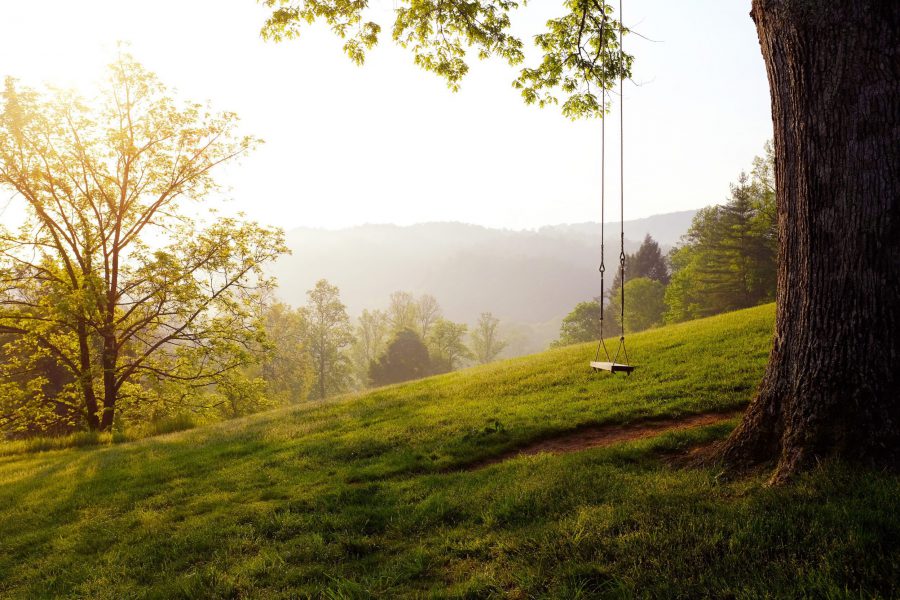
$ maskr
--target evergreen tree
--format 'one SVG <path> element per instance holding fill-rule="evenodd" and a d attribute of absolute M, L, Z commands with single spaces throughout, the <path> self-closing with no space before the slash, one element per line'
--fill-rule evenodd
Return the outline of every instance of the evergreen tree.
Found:
<path fill-rule="evenodd" d="M 774 196 L 771 180 L 771 157 L 756 160 L 752 178 L 742 172 L 737 183 L 731 186 L 731 196 L 725 204 L 699 210 L 681 245 L 670 254 L 672 277 L 666 293 L 667 322 L 676 322 L 742 308 L 773 300 L 776 286 L 776 240 Z"/>
<path fill-rule="evenodd" d="M 665 284 L 669 283 L 669 270 L 664 256 L 660 249 L 658 242 L 651 237 L 648 232 L 637 252 L 629 256 L 626 260 L 626 274 L 630 279 L 645 278 Z"/>
<path fill-rule="evenodd" d="M 670 278 L 669 268 L 666 259 L 657 243 L 648 232 L 637 252 L 630 254 L 626 254 L 625 267 L 626 280 L 645 277 L 668 285 Z M 609 292 L 611 297 L 621 284 L 621 271 L 616 263 L 613 269 L 614 275 L 613 282 Z"/>
<path fill-rule="evenodd" d="M 626 281 L 633 279 L 644 278 L 659 282 L 665 286 L 670 282 L 670 273 L 666 258 L 657 243 L 648 232 L 637 252 L 625 255 L 625 271 Z M 613 270 L 614 274 L 613 281 L 607 296 L 608 308 L 604 314 L 604 332 L 621 330 L 621 296 L 622 272 L 617 263 Z"/>

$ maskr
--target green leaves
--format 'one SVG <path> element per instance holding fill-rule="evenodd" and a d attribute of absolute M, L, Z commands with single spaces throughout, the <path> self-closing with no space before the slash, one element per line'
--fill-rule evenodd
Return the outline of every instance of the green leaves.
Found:
<path fill-rule="evenodd" d="M 615 87 L 619 79 L 630 76 L 632 57 L 621 52 L 617 34 L 624 31 L 621 24 L 611 18 L 612 8 L 604 3 L 569 0 L 564 6 L 570 11 L 561 17 L 547 22 L 547 31 L 534 37 L 535 44 L 543 53 L 543 59 L 537 67 L 524 69 L 512 85 L 520 90 L 526 103 L 543 106 L 562 103 L 562 114 L 572 119 L 587 117 L 602 117 L 605 113 L 602 90 Z"/>
<path fill-rule="evenodd" d="M 471 340 L 472 350 L 475 358 L 480 364 L 484 364 L 494 361 L 509 343 L 502 339 L 498 328 L 500 321 L 489 312 L 486 312 L 481 314 L 477 323 L 471 334 Z"/>
<path fill-rule="evenodd" d="M 343 391 L 347 388 L 350 379 L 348 357 L 344 350 L 354 342 L 353 330 L 345 306 L 341 301 L 338 287 L 323 279 L 318 281 L 313 289 L 307 291 L 308 303 L 303 309 L 303 315 L 308 324 L 308 347 L 314 362 L 317 380 L 312 397 L 323 399 L 331 394 Z"/>
<path fill-rule="evenodd" d="M 432 363 L 432 370 L 436 372 L 452 371 L 460 367 L 463 362 L 475 357 L 465 344 L 464 340 L 468 330 L 467 324 L 457 323 L 441 318 L 434 325 L 427 337 L 427 342 Z"/>
<path fill-rule="evenodd" d="M 536 66 L 523 68 L 513 83 L 527 103 L 542 106 L 561 104 L 562 113 L 572 119 L 604 116 L 606 110 L 601 89 L 612 89 L 620 79 L 630 77 L 632 57 L 620 49 L 618 35 L 627 32 L 620 23 L 612 19 L 612 8 L 603 2 L 592 0 L 566 0 L 566 14 L 547 22 L 545 31 L 534 36 L 533 41 L 543 57 Z M 457 91 L 469 70 L 468 53 L 473 50 L 479 59 L 498 57 L 515 66 L 525 61 L 525 44 L 511 32 L 513 14 L 524 2 L 509 0 L 403 0 L 395 10 L 392 39 L 412 52 L 416 65 L 443 78 L 451 90 Z M 262 0 L 272 11 L 262 30 L 263 37 L 277 42 L 298 37 L 303 26 L 322 20 L 339 36 L 346 39 L 343 50 L 357 65 L 364 63 L 366 51 L 377 44 L 381 26 L 363 17 L 368 5 L 365 0 Z"/>
<path fill-rule="evenodd" d="M 273 9 L 260 32 L 264 39 L 278 42 L 299 37 L 303 24 L 311 24 L 318 20 L 324 21 L 336 35 L 346 40 L 343 50 L 354 63 L 361 65 L 365 59 L 365 52 L 373 47 L 377 42 L 381 27 L 376 23 L 369 21 L 363 23 L 362 12 L 368 5 L 367 0 L 303 0 L 299 3 L 292 4 L 286 0 L 264 0 L 262 4 Z"/>
<path fill-rule="evenodd" d="M 393 39 L 403 47 L 411 49 L 417 65 L 444 78 L 451 90 L 456 91 L 469 68 L 465 60 L 468 48 L 474 48 L 481 59 L 494 55 L 503 58 L 512 65 L 520 63 L 524 58 L 523 45 L 520 39 L 508 33 L 511 23 L 509 13 L 519 7 L 519 3 L 506 0 L 449 1 L 444 0 L 411 0 L 396 10 L 396 18 L 393 29 Z"/>
<path fill-rule="evenodd" d="M 212 174 L 218 166 L 250 150 L 258 140 L 238 134 L 235 114 L 214 112 L 204 104 L 176 101 L 158 79 L 124 52 L 110 67 L 108 79 L 93 99 L 53 90 L 42 92 L 19 89 L 11 79 L 6 82 L 0 114 L 0 187 L 23 198 L 29 215 L 19 233 L 0 232 L 0 335 L 7 334 L 17 343 L 0 348 L 15 355 L 24 378 L 15 389 L 30 390 L 34 381 L 60 367 L 68 373 L 51 392 L 16 396 L 30 408 L 50 418 L 65 404 L 65 420 L 109 429 L 116 407 L 138 414 L 158 414 L 161 404 L 187 405 L 199 400 L 205 387 L 224 383 L 234 370 L 252 361 L 263 344 L 255 308 L 274 283 L 262 274 L 261 265 L 286 251 L 281 231 L 234 219 L 219 219 L 204 228 L 185 215 L 188 201 L 201 201 L 217 186 Z M 32 415 L 27 421 L 32 428 L 43 422 Z M 0 404 L 15 396 L 5 389 Z"/>
<path fill-rule="evenodd" d="M 592 301 L 581 302 L 562 320 L 559 339 L 551 343 L 551 347 L 560 347 L 578 343 L 592 342 L 597 340 L 600 336 L 600 317 L 601 313 L 600 298 Z"/>
<path fill-rule="evenodd" d="M 774 162 L 771 146 L 767 144 L 767 156 L 755 159 L 752 177 L 742 174 L 732 188 L 731 198 L 722 205 L 710 207 L 698 211 L 681 245 L 670 254 L 672 280 L 666 292 L 667 322 L 677 322 L 755 305 L 773 300 L 776 288 L 777 254 L 775 199 L 773 182 Z"/>

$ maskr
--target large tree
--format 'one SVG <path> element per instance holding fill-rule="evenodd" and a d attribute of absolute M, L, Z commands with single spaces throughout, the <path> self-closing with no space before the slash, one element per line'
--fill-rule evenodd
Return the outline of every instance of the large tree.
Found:
<path fill-rule="evenodd" d="M 764 379 L 743 420 L 724 446 L 724 457 L 735 464 L 777 460 L 772 480 L 776 483 L 823 458 L 834 455 L 897 466 L 900 441 L 900 148 L 900 3 L 889 0 L 838 1 L 754 0 L 752 10 L 770 83 L 774 128 L 775 172 L 779 251 L 775 341 Z"/>
<path fill-rule="evenodd" d="M 221 383 L 223 377 L 248 362 L 248 353 L 258 347 L 262 329 L 255 306 L 272 285 L 260 267 L 285 251 L 281 232 L 233 219 L 217 219 L 205 225 L 186 216 L 217 187 L 211 174 L 218 166 L 246 152 L 255 140 L 236 135 L 236 115 L 211 111 L 206 105 L 177 102 L 158 79 L 125 54 L 110 66 L 108 81 L 93 99 L 59 91 L 37 92 L 6 79 L 0 111 L 0 188 L 22 199 L 28 215 L 16 232 L 0 228 L 0 332 L 12 336 L 24 363 L 33 358 L 48 358 L 69 372 L 71 381 L 55 398 L 92 429 L 109 430 L 124 399 L 133 404 L 147 399 L 150 390 L 163 381 L 181 386 L 184 392 Z"/>
<path fill-rule="evenodd" d="M 900 2 L 889 0 L 752 0 L 752 10 L 770 83 L 773 115 L 779 258 L 775 343 L 763 382 L 744 419 L 725 446 L 723 456 L 732 464 L 777 461 L 772 480 L 777 482 L 829 455 L 897 464 L 900 430 L 900 213 L 898 129 L 900 119 Z M 563 14 L 533 39 L 544 56 L 536 66 L 522 69 L 515 83 L 527 102 L 562 103 L 563 113 L 571 117 L 604 115 L 602 91 L 629 72 L 630 57 L 622 54 L 615 35 L 624 29 L 603 0 L 564 0 Z M 466 48 L 474 48 L 479 56 L 499 55 L 514 64 L 523 61 L 522 42 L 510 32 L 511 14 L 520 6 L 513 0 L 401 0 L 392 32 L 397 43 L 411 48 L 419 65 L 442 76 L 455 89 L 466 72 Z M 357 63 L 377 40 L 380 25 L 362 19 L 367 2 L 264 0 L 273 10 L 263 34 L 276 39 L 296 35 L 303 25 L 321 19 L 348 40 L 344 48 Z"/>
<path fill-rule="evenodd" d="M 316 383 L 313 393 L 315 398 L 320 399 L 345 390 L 349 384 L 350 374 L 350 359 L 345 351 L 354 341 L 353 330 L 345 306 L 340 300 L 339 289 L 323 279 L 317 282 L 313 289 L 307 291 L 308 301 L 307 306 L 303 309 L 307 324 L 307 345 L 312 356 L 316 377 Z"/>
<path fill-rule="evenodd" d="M 309 334 L 309 326 L 304 309 L 294 309 L 280 302 L 276 302 L 267 307 L 264 313 L 264 322 L 269 343 L 269 347 L 259 366 L 260 374 L 267 385 L 267 394 L 282 403 L 296 403 L 307 399 L 315 376 L 315 372 L 308 344 Z"/>

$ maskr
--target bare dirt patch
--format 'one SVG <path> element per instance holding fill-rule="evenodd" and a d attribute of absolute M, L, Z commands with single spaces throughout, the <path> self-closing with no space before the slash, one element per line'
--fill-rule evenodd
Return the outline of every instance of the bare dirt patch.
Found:
<path fill-rule="evenodd" d="M 558 454 L 581 451 L 654 436 L 662 433 L 716 424 L 740 416 L 740 412 L 716 412 L 625 424 L 614 424 L 583 427 L 555 437 L 544 439 L 468 465 L 463 470 L 475 470 L 513 458 L 543 453 Z"/>

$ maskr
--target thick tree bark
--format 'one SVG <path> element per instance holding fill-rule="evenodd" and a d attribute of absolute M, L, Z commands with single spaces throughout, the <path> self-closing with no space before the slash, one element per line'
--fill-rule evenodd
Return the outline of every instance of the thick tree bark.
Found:
<path fill-rule="evenodd" d="M 775 340 L 764 379 L 741 424 L 723 446 L 723 458 L 733 466 L 775 462 L 772 483 L 778 483 L 829 455 L 896 467 L 900 437 L 900 234 L 900 1 L 888 0 L 753 0 L 751 15 L 756 24 L 770 84 L 773 113 L 779 244 L 778 286 Z"/>

